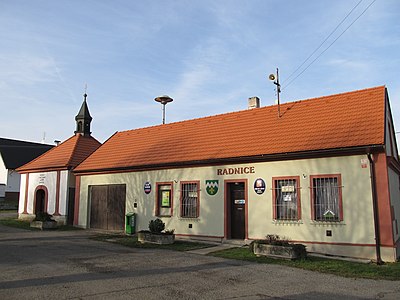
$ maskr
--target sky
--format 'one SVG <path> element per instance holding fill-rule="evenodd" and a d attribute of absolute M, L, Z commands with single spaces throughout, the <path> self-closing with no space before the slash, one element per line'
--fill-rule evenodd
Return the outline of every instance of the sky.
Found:
<path fill-rule="evenodd" d="M 161 95 L 168 95 L 175 100 L 166 106 L 166 123 L 174 122 L 247 109 L 248 97 L 259 96 L 262 106 L 274 105 L 276 97 L 275 86 L 267 77 L 278 68 L 282 90 L 280 97 L 283 103 L 383 85 L 387 86 L 396 130 L 400 132 L 400 0 L 286 0 L 157 0 L 141 1 L 117 0 L 0 0 L 0 137 L 53 144 L 54 140 L 65 140 L 74 134 L 75 122 L 87 86 L 87 102 L 93 119 L 91 127 L 93 136 L 103 143 L 115 132 L 162 124 L 162 106 L 153 99 Z M 315 51 L 310 59 L 300 66 Z"/>

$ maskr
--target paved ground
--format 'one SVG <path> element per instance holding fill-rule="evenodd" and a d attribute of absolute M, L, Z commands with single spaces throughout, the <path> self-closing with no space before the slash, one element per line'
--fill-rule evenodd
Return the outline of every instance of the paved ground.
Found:
<path fill-rule="evenodd" d="M 222 259 L 191 253 L 186 253 L 163 250 L 134 249 L 108 243 L 94 241 L 86 239 L 90 233 L 85 231 L 53 232 L 26 231 L 0 226 L 0 299 L 222 299 L 384 299 L 400 299 L 400 282 L 349 279 L 280 266 L 249 263 Z"/>

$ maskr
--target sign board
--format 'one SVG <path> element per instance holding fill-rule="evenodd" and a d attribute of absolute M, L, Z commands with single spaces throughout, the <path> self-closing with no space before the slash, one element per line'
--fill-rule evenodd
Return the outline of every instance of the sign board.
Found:
<path fill-rule="evenodd" d="M 286 186 L 282 186 L 281 189 L 282 192 L 293 192 L 295 191 L 295 187 L 292 185 L 288 185 Z"/>
<path fill-rule="evenodd" d="M 234 199 L 234 204 L 245 204 L 245 199 L 236 199 L 235 201 Z"/>
<path fill-rule="evenodd" d="M 164 207 L 170 207 L 171 204 L 170 199 L 171 199 L 170 194 L 170 190 L 165 190 L 161 191 L 161 206 Z"/>
<path fill-rule="evenodd" d="M 151 192 L 151 186 L 150 182 L 146 182 L 144 185 L 144 191 L 147 195 L 148 194 Z"/>
<path fill-rule="evenodd" d="M 258 195 L 263 194 L 266 188 L 266 186 L 265 181 L 261 178 L 259 178 L 255 180 L 254 185 L 254 190 Z"/>

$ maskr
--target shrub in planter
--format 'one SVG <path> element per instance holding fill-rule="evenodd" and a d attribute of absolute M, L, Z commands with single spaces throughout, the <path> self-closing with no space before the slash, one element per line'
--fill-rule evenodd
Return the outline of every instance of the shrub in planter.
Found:
<path fill-rule="evenodd" d="M 159 244 L 173 244 L 175 239 L 174 230 L 164 230 L 165 228 L 165 224 L 162 220 L 158 219 L 155 220 L 151 220 L 149 223 L 149 230 L 142 230 L 138 232 L 138 241 L 142 243 L 146 243 L 146 242 L 150 243 Z"/>
<path fill-rule="evenodd" d="M 40 212 L 38 213 L 37 213 L 34 219 L 33 220 L 33 221 L 50 222 L 55 222 L 57 221 L 53 220 L 51 215 L 46 212 Z"/>
<path fill-rule="evenodd" d="M 165 228 L 165 224 L 161 219 L 157 218 L 158 219 L 152 220 L 149 223 L 149 228 L 150 232 L 155 233 L 161 233 Z"/>
<path fill-rule="evenodd" d="M 57 222 L 54 220 L 53 220 L 51 215 L 45 212 L 40 212 L 42 213 L 37 213 L 33 221 L 30 223 L 30 227 L 37 228 L 42 229 L 40 230 L 47 229 L 52 229 L 57 228 Z"/>
<path fill-rule="evenodd" d="M 291 243 L 285 238 L 281 238 L 277 235 L 267 235 L 266 239 L 253 241 L 250 247 L 251 251 L 258 256 L 266 256 L 279 258 L 298 259 L 305 259 L 307 254 L 305 245 Z"/>

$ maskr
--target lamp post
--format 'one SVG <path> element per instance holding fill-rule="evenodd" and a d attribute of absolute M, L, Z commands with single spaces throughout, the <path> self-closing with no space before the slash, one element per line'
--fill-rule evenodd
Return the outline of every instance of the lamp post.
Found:
<path fill-rule="evenodd" d="M 162 122 L 164 122 L 161 124 L 165 124 L 165 105 L 173 101 L 174 100 L 170 97 L 166 95 L 162 95 L 164 96 L 160 96 L 154 99 L 157 102 L 161 103 L 163 106 L 163 118 Z"/>

